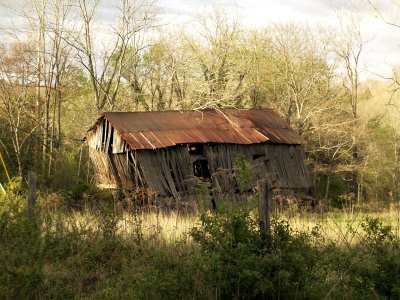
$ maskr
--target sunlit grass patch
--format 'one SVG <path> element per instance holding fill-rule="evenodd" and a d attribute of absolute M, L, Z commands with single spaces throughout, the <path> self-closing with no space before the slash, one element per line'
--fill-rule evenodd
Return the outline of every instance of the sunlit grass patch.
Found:
<path fill-rule="evenodd" d="M 298 213 L 293 216 L 285 212 L 277 217 L 287 220 L 293 229 L 300 232 L 311 233 L 316 227 L 326 240 L 340 246 L 348 246 L 359 242 L 361 236 L 362 224 L 366 218 L 379 218 L 383 223 L 392 227 L 397 237 L 400 237 L 400 210 L 398 205 L 391 205 L 390 207 L 377 212 L 366 212 L 361 210 L 357 210 L 352 213 L 347 213 L 340 210 L 335 210 L 324 213 Z"/>

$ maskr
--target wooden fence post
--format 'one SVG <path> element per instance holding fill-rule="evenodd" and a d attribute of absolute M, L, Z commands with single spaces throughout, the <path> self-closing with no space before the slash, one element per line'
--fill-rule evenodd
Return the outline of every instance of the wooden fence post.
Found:
<path fill-rule="evenodd" d="M 260 228 L 260 232 L 263 237 L 266 237 L 268 233 L 270 233 L 271 229 L 270 218 L 271 211 L 274 207 L 273 196 L 273 192 L 276 187 L 277 181 L 277 176 L 268 176 L 267 179 L 261 179 L 257 180 L 258 202 L 259 220 Z"/>
<path fill-rule="evenodd" d="M 260 228 L 260 232 L 263 237 L 266 237 L 268 232 L 270 231 L 270 209 L 271 193 L 266 179 L 261 179 L 257 181 L 258 200 L 259 222 Z"/>
<path fill-rule="evenodd" d="M 28 200 L 27 213 L 30 218 L 34 216 L 35 205 L 36 201 L 36 173 L 32 171 L 29 171 L 28 174 L 28 183 L 29 187 L 28 194 Z"/>

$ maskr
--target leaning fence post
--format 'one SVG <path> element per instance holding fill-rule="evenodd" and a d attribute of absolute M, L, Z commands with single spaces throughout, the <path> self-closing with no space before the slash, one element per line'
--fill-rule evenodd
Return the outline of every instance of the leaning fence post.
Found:
<path fill-rule="evenodd" d="M 28 174 L 28 183 L 29 187 L 28 194 L 28 202 L 27 211 L 28 217 L 32 217 L 34 216 L 34 212 L 36 199 L 36 173 L 32 171 L 29 171 Z"/>

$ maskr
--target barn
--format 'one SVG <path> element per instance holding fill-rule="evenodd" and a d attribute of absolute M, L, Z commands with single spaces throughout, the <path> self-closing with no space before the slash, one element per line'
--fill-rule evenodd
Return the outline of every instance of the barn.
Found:
<path fill-rule="evenodd" d="M 285 191 L 307 190 L 311 188 L 312 184 L 305 160 L 301 137 L 276 113 L 270 109 L 228 109 L 216 110 L 209 109 L 198 111 L 116 112 L 105 112 L 86 133 L 90 157 L 93 164 L 98 185 L 103 188 L 111 188 L 148 191 L 160 199 L 164 198 L 189 199 L 196 196 L 197 186 L 207 181 L 214 202 L 229 197 L 235 197 L 250 191 L 241 183 L 237 160 L 245 161 L 251 175 L 252 187 L 258 179 L 273 176 L 280 190 Z"/>

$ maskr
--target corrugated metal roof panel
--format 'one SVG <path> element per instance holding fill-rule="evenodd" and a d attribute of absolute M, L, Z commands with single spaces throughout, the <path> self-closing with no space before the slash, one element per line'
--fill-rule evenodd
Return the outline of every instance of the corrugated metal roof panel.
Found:
<path fill-rule="evenodd" d="M 101 118 L 106 118 L 118 132 L 127 142 L 132 149 L 153 149 L 173 146 L 177 144 L 194 143 L 222 143 L 251 144 L 269 141 L 273 143 L 296 144 L 302 144 L 302 138 L 276 113 L 270 109 L 228 109 L 224 110 L 180 111 L 146 112 L 106 112 Z M 95 129 L 96 125 L 89 130 Z"/>
<path fill-rule="evenodd" d="M 122 138 L 126 140 L 126 141 L 132 149 L 146 149 L 145 146 L 144 146 L 137 140 L 136 139 L 133 134 L 129 133 L 121 133 Z"/>
<path fill-rule="evenodd" d="M 168 131 L 151 131 L 154 136 L 163 143 L 165 147 L 175 146 L 177 144 L 172 140 L 170 139 L 170 135 Z"/>
<path fill-rule="evenodd" d="M 243 128 L 242 131 L 247 135 L 245 136 L 253 142 L 251 143 L 259 143 L 268 141 L 269 139 L 268 137 L 264 135 L 260 132 L 253 128 Z"/>
<path fill-rule="evenodd" d="M 155 149 L 156 147 L 152 145 L 151 141 L 150 141 L 144 136 L 142 132 L 130 132 L 130 135 L 137 141 L 146 149 Z"/>
<path fill-rule="evenodd" d="M 260 128 L 260 132 L 265 135 L 269 137 L 270 141 L 274 143 L 287 144 L 301 144 L 303 141 L 299 134 L 297 133 L 293 130 L 288 130 L 287 128 L 283 129 L 279 128 L 272 128 L 268 127 L 270 128 Z"/>

